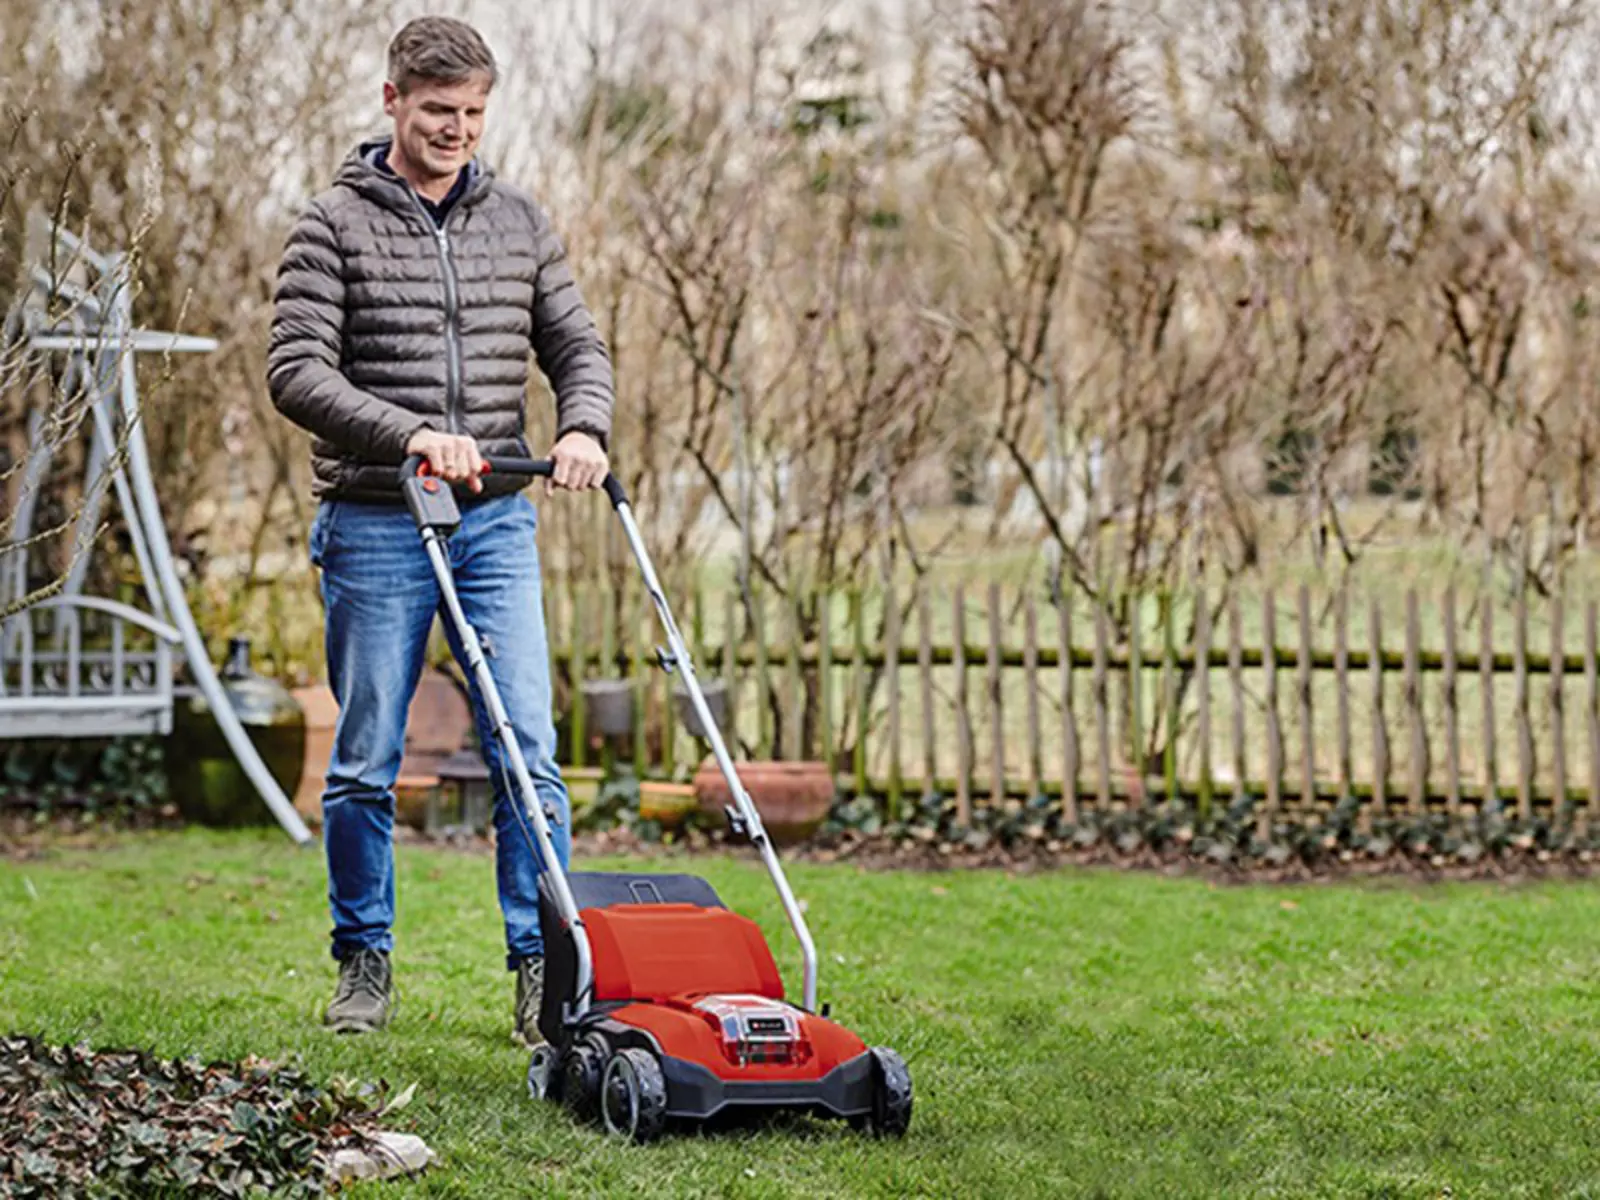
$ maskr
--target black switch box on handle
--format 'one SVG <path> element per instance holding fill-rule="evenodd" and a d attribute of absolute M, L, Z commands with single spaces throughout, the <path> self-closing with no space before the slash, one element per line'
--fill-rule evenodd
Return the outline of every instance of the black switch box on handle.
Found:
<path fill-rule="evenodd" d="M 442 537 L 448 538 L 460 525 L 460 515 L 451 488 L 444 481 L 428 472 L 427 461 L 423 456 L 413 455 L 406 460 L 401 473 L 403 496 L 419 530 L 432 529 Z"/>

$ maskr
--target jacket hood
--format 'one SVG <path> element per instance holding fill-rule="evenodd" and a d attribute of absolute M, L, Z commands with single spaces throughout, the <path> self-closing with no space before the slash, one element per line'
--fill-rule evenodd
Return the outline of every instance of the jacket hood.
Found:
<path fill-rule="evenodd" d="M 392 137 L 384 136 L 363 141 L 348 154 L 337 172 L 335 182 L 350 187 L 376 202 L 395 208 L 410 209 L 414 203 L 409 185 L 403 180 L 391 174 L 378 165 L 387 155 L 392 143 Z M 464 169 L 468 174 L 467 186 L 458 203 L 465 206 L 475 203 L 485 195 L 494 176 L 492 169 L 475 158 Z"/>

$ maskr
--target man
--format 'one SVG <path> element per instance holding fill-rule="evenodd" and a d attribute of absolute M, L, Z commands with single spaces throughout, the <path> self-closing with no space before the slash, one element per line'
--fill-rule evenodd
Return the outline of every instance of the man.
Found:
<path fill-rule="evenodd" d="M 374 1031 L 389 1020 L 395 891 L 391 831 L 407 715 L 441 596 L 415 527 L 401 499 L 397 466 L 408 455 L 425 455 L 434 472 L 457 486 L 463 524 L 447 545 L 465 614 L 492 650 L 489 660 L 539 796 L 561 815 L 554 842 L 564 865 L 569 854 L 568 799 L 556 763 L 533 505 L 519 492 L 525 481 L 480 475 L 484 454 L 530 455 L 524 436 L 524 399 L 530 350 L 556 395 L 553 489 L 591 490 L 604 482 L 614 393 L 610 359 L 546 216 L 528 196 L 495 178 L 475 157 L 498 69 L 480 34 L 460 21 L 427 17 L 407 24 L 391 42 L 383 100 L 394 134 L 359 146 L 295 225 L 280 266 L 268 360 L 269 391 L 282 414 L 312 433 L 317 511 L 310 534 L 310 557 L 322 570 L 329 680 L 340 710 L 322 801 L 337 989 L 324 1020 L 338 1031 Z M 514 1034 L 535 1042 L 544 960 L 535 886 L 540 868 L 474 683 L 477 728 L 495 784 L 496 868 L 509 968 L 516 973 Z"/>

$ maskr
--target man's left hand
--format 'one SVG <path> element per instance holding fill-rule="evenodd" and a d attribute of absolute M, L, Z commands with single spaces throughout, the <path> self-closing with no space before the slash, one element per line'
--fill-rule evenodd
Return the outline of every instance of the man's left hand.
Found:
<path fill-rule="evenodd" d="M 556 489 L 577 490 L 597 489 L 602 485 L 609 471 L 608 459 L 605 451 L 595 439 L 586 433 L 575 431 L 566 434 L 557 441 L 548 456 L 554 465 L 553 475 L 547 480 L 546 494 L 552 494 Z"/>

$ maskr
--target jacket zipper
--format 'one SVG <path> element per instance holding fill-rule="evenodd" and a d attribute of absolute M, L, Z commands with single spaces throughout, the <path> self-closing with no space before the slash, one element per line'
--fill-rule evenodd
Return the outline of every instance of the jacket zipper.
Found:
<path fill-rule="evenodd" d="M 458 323 L 459 315 L 458 285 L 447 231 L 444 225 L 435 226 L 420 198 L 412 191 L 413 200 L 428 226 L 433 229 L 441 265 L 445 289 L 445 334 L 447 361 L 446 415 L 449 431 L 453 434 L 461 433 L 459 412 L 462 388 Z"/>
<path fill-rule="evenodd" d="M 461 373 L 461 355 L 459 341 L 459 302 L 455 270 L 447 232 L 441 225 L 436 232 L 437 240 L 444 277 L 446 298 L 447 406 L 447 418 L 451 432 L 461 433 L 459 413 L 462 386 Z"/>

